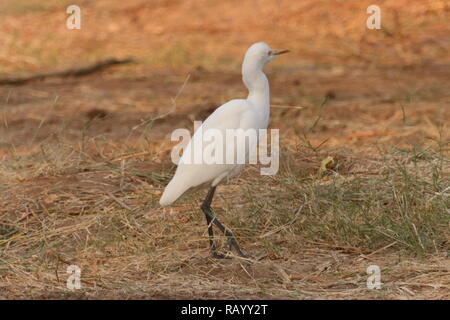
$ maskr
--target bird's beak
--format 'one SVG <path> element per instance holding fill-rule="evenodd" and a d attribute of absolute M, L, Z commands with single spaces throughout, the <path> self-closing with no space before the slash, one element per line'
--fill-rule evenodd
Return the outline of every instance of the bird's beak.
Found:
<path fill-rule="evenodd" d="M 289 50 L 271 50 L 269 53 L 270 56 L 274 56 L 279 55 L 290 52 Z"/>

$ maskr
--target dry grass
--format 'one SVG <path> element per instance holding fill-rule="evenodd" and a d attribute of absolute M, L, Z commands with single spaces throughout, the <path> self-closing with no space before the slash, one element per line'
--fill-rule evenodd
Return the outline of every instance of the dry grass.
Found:
<path fill-rule="evenodd" d="M 450 77 L 448 31 L 449 4 L 444 1 L 383 1 L 383 32 L 368 32 L 364 27 L 368 1 L 313 2 L 305 1 L 266 2 L 252 11 L 252 2 L 157 1 L 153 4 L 132 0 L 124 7 L 117 1 L 96 1 L 95 5 L 79 1 L 84 12 L 81 32 L 65 30 L 64 1 L 5 1 L 2 5 L 0 64 L 4 72 L 34 71 L 72 63 L 78 59 L 90 61 L 106 55 L 136 56 L 140 63 L 83 78 L 37 82 L 18 87 L 0 87 L 0 298 L 263 298 L 316 299 L 320 298 L 449 299 L 450 271 L 448 256 L 450 248 L 449 131 Z M 240 57 L 246 45 L 262 38 L 274 46 L 293 48 L 293 54 L 267 68 L 272 88 L 272 127 L 280 129 L 282 154 L 280 172 L 274 177 L 260 177 L 256 167 L 248 167 L 240 177 L 221 187 L 212 206 L 238 237 L 242 247 L 261 260 L 249 265 L 238 259 L 219 261 L 209 258 L 206 225 L 198 206 L 202 193 L 189 195 L 171 209 L 160 209 L 157 202 L 175 167 L 169 162 L 170 132 L 176 128 L 192 128 L 192 120 L 204 119 L 220 103 L 244 94 L 239 73 Z M 67 265 L 76 264 L 82 269 L 82 289 L 73 291 L 66 289 Z M 367 266 L 376 264 L 381 267 L 383 290 L 367 290 Z M 167 114 L 189 73 L 189 80 L 176 101 L 176 112 Z M 329 156 L 334 159 L 325 172 L 320 170 L 321 162 Z M 276 106 L 304 106 L 303 110 Z"/>

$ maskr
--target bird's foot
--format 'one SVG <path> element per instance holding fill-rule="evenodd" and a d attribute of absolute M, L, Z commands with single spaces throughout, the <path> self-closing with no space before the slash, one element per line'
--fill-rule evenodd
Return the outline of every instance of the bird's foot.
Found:
<path fill-rule="evenodd" d="M 217 259 L 228 259 L 235 258 L 242 259 L 248 261 L 256 261 L 258 260 L 249 255 L 243 253 L 242 251 L 235 255 L 230 251 L 229 253 L 221 253 L 216 251 L 212 251 L 211 254 L 212 258 Z"/>

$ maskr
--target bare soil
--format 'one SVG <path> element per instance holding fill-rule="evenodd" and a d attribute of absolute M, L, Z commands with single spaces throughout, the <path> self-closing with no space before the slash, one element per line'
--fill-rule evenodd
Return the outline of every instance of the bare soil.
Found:
<path fill-rule="evenodd" d="M 0 49 L 0 65 L 3 73 L 38 72 L 109 56 L 138 58 L 134 65 L 118 66 L 90 76 L 29 82 L 22 86 L 0 86 L 0 299 L 179 299 L 202 298 L 277 299 L 450 299 L 449 232 L 448 217 L 438 223 L 442 241 L 431 250 L 415 251 L 395 239 L 386 238 L 377 245 L 342 241 L 340 237 L 311 236 L 307 231 L 293 228 L 288 217 L 297 210 L 286 211 L 278 195 L 297 197 L 297 193 L 269 179 L 262 179 L 251 166 L 237 179 L 219 188 L 214 207 L 223 223 L 230 226 L 247 252 L 262 259 L 250 264 L 239 259 L 213 260 L 209 255 L 206 225 L 198 207 L 205 191 L 189 195 L 172 208 L 160 209 L 157 202 L 175 167 L 170 161 L 170 133 L 177 128 L 193 129 L 192 121 L 205 119 L 215 108 L 230 99 L 247 95 L 240 74 L 240 59 L 250 43 L 263 39 L 275 47 L 289 48 L 292 52 L 267 67 L 272 96 L 271 127 L 280 129 L 280 147 L 295 160 L 291 168 L 307 185 L 317 174 L 323 159 L 331 155 L 340 166 L 337 174 L 343 179 L 379 177 L 388 157 L 394 162 L 401 157 L 392 150 L 436 150 L 448 158 L 450 105 L 450 4 L 445 1 L 383 1 L 383 31 L 365 30 L 367 1 L 262 1 L 260 6 L 254 1 L 152 1 L 79 1 L 83 14 L 82 30 L 65 30 L 65 4 L 51 0 L 45 5 L 32 1 L 5 1 L 1 6 L 0 36 L 5 46 Z M 81 290 L 66 289 L 67 266 L 75 264 L 82 269 Z M 371 265 L 380 265 L 382 290 L 368 290 L 366 269 Z M 313 182 L 326 185 L 334 180 L 331 173 Z M 280 173 L 288 172 L 287 165 L 282 163 Z M 311 201 L 305 196 L 299 203 Z M 448 159 L 444 173 L 448 175 Z"/>

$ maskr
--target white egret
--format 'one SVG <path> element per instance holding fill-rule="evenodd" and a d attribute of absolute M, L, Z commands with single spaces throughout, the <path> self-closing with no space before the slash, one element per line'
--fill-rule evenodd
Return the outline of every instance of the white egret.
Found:
<path fill-rule="evenodd" d="M 201 133 L 209 129 L 215 129 L 223 132 L 229 129 L 257 130 L 262 129 L 267 129 L 269 121 L 270 105 L 269 85 L 267 77 L 263 72 L 263 67 L 278 55 L 288 52 L 288 50 L 273 50 L 265 42 L 259 42 L 252 45 L 246 52 L 242 66 L 242 79 L 249 92 L 247 99 L 237 99 L 229 101 L 218 108 L 210 115 L 196 131 L 183 153 L 174 176 L 166 187 L 160 200 L 161 206 L 170 206 L 186 192 L 191 189 L 206 186 L 210 187 L 209 191 L 201 206 L 206 218 L 212 256 L 218 258 L 225 258 L 223 254 L 218 253 L 216 245 L 213 239 L 213 223 L 227 236 L 230 247 L 234 247 L 240 256 L 245 257 L 233 235 L 227 228 L 223 226 L 215 216 L 210 206 L 217 186 L 221 182 L 238 174 L 243 168 L 245 164 L 237 163 L 192 163 L 192 154 L 201 153 L 205 151 L 204 138 Z M 249 150 L 240 148 L 234 145 L 229 145 L 225 142 L 223 148 L 226 152 L 231 150 L 235 154 L 245 153 L 247 158 Z M 254 144 L 249 148 L 255 148 Z"/>

